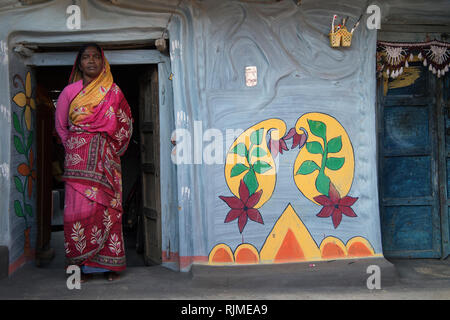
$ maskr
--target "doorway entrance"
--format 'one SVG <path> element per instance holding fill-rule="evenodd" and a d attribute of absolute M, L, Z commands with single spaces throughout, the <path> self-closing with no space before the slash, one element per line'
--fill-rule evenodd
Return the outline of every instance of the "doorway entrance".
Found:
<path fill-rule="evenodd" d="M 161 212 L 159 161 L 160 140 L 159 129 L 159 102 L 158 65 L 154 63 L 136 64 L 113 63 L 121 60 L 117 51 L 110 53 L 116 58 L 110 59 L 111 69 L 115 83 L 121 88 L 130 106 L 134 120 L 132 137 L 128 149 L 121 159 L 122 165 L 123 205 L 124 212 L 122 220 L 127 266 L 131 267 L 161 263 Z M 60 59 L 62 65 L 52 66 L 50 53 L 46 59 L 45 53 L 39 53 L 41 64 L 31 67 L 37 82 L 37 99 L 38 103 L 36 115 L 37 169 L 38 182 L 37 207 L 38 235 L 36 264 L 44 266 L 62 266 L 64 262 L 63 215 L 64 205 L 64 185 L 61 180 L 64 165 L 64 150 L 54 129 L 54 112 L 58 96 L 67 83 L 74 57 Z M 59 56 L 63 57 L 64 53 L 58 52 Z"/>
<path fill-rule="evenodd" d="M 445 258 L 450 254 L 449 250 L 450 166 L 450 118 L 449 105 L 450 81 L 448 76 L 440 79 L 423 66 L 422 61 L 410 62 L 408 76 L 378 82 L 377 99 L 379 174 L 380 208 L 383 250 L 385 256 L 395 258 Z"/>

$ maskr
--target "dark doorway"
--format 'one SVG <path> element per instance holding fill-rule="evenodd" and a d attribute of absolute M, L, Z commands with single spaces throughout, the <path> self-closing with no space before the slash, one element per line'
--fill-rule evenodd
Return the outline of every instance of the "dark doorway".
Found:
<path fill-rule="evenodd" d="M 37 140 L 38 152 L 37 157 L 38 185 L 37 207 L 38 215 L 38 236 L 36 264 L 42 266 L 53 267 L 60 267 L 64 265 L 65 258 L 64 249 L 63 221 L 64 199 L 64 184 L 61 180 L 64 161 L 64 150 L 54 129 L 54 113 L 57 99 L 62 89 L 66 86 L 71 70 L 70 66 L 35 67 L 38 86 L 37 128 Z M 140 105 L 142 101 L 139 80 L 144 75 L 156 69 L 156 65 L 112 65 L 111 69 L 115 82 L 122 90 L 130 106 L 134 120 L 132 137 L 127 151 L 121 159 L 122 165 L 123 206 L 124 210 L 122 222 L 127 262 L 128 267 L 145 265 L 144 252 L 144 231 L 142 212 L 142 194 L 140 126 Z"/>

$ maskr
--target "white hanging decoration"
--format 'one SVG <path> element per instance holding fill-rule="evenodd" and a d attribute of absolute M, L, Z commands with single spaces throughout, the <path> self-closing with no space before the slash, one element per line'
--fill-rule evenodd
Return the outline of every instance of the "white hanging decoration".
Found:
<path fill-rule="evenodd" d="M 432 61 L 439 65 L 442 64 L 449 58 L 450 54 L 447 49 L 446 47 L 442 46 L 443 47 L 439 46 L 431 45 L 430 48 L 428 56 L 430 57 Z"/>
<path fill-rule="evenodd" d="M 394 79 L 403 74 L 406 68 L 410 68 L 410 62 L 412 62 L 416 59 L 422 62 L 423 66 L 439 78 L 442 77 L 448 73 L 450 69 L 450 43 L 435 40 L 422 43 L 404 43 L 378 42 L 378 52 L 384 51 L 386 59 L 381 67 L 380 66 L 384 59 L 377 60 L 377 70 L 385 70 L 387 77 Z"/>

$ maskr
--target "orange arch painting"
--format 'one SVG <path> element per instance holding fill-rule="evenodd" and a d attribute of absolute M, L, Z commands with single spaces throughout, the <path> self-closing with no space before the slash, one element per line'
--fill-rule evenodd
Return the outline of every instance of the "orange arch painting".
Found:
<path fill-rule="evenodd" d="M 217 244 L 211 251 L 209 257 L 209 264 L 229 264 L 234 262 L 234 257 L 232 252 L 229 246 L 225 244 Z"/>
<path fill-rule="evenodd" d="M 320 246 L 321 254 L 322 258 L 325 259 L 332 259 L 343 258 L 347 255 L 347 251 L 346 247 L 342 242 L 342 241 L 334 237 L 326 237 L 322 242 Z"/>
<path fill-rule="evenodd" d="M 259 254 L 255 247 L 253 245 L 244 243 L 244 244 L 239 245 L 236 249 L 234 255 L 236 263 L 241 264 L 252 264 L 259 263 Z"/>
<path fill-rule="evenodd" d="M 354 237 L 349 240 L 346 245 L 349 258 L 350 257 L 363 257 L 374 256 L 375 254 L 374 250 L 370 244 L 367 240 L 361 237 Z"/>

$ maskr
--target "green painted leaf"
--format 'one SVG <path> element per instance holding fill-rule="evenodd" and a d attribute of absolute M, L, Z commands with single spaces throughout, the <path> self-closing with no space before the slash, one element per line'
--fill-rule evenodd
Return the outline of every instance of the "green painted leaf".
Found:
<path fill-rule="evenodd" d="M 306 147 L 309 153 L 310 152 L 312 154 L 323 154 L 323 150 L 322 145 L 318 142 L 315 141 L 311 142 L 307 142 Z"/>
<path fill-rule="evenodd" d="M 26 154 L 25 153 L 24 147 L 22 141 L 19 137 L 15 135 L 14 138 L 14 144 L 16 149 L 18 153 L 22 154 Z"/>
<path fill-rule="evenodd" d="M 345 161 L 345 159 L 343 156 L 342 158 L 330 157 L 331 158 L 327 158 L 326 165 L 327 168 L 331 170 L 339 170 L 343 165 Z"/>
<path fill-rule="evenodd" d="M 307 175 L 315 171 L 320 169 L 319 167 L 314 161 L 310 160 L 306 160 L 306 161 L 302 163 L 296 174 Z"/>
<path fill-rule="evenodd" d="M 33 215 L 33 213 L 32 206 L 28 204 L 25 204 L 25 210 L 28 215 L 28 216 L 32 217 Z"/>
<path fill-rule="evenodd" d="M 262 157 L 268 154 L 267 153 L 264 149 L 260 148 L 262 147 L 258 147 L 254 149 L 253 150 L 251 154 L 252 156 L 261 157 Z"/>
<path fill-rule="evenodd" d="M 258 130 L 253 132 L 252 133 L 250 137 L 251 142 L 256 145 L 260 145 L 261 144 L 263 140 L 263 137 L 264 129 L 262 128 Z"/>
<path fill-rule="evenodd" d="M 13 124 L 16 131 L 21 134 L 23 133 L 23 129 L 22 128 L 18 117 L 16 113 L 14 111 L 13 113 Z"/>
<path fill-rule="evenodd" d="M 248 153 L 247 148 L 244 143 L 240 143 L 236 145 L 232 150 L 233 153 L 236 154 L 241 155 L 239 156 L 247 157 Z"/>
<path fill-rule="evenodd" d="M 24 217 L 24 215 L 21 203 L 19 202 L 21 201 L 15 200 L 14 203 L 14 207 L 16 216 L 20 217 Z"/>
<path fill-rule="evenodd" d="M 28 151 L 30 148 L 32 144 L 33 140 L 33 131 L 30 131 L 29 135 L 28 136 L 26 150 Z"/>
<path fill-rule="evenodd" d="M 326 139 L 326 125 L 322 122 L 321 121 L 307 120 L 312 134 L 313 134 L 324 139 Z"/>
<path fill-rule="evenodd" d="M 339 152 L 342 148 L 342 140 L 341 136 L 329 140 L 331 141 L 328 142 L 327 149 L 328 153 L 335 153 Z"/>
<path fill-rule="evenodd" d="M 236 164 L 231 170 L 230 176 L 233 177 L 240 175 L 240 174 L 249 169 L 248 167 L 243 164 Z"/>
<path fill-rule="evenodd" d="M 15 181 L 16 188 L 19 193 L 23 193 L 24 191 L 23 185 L 22 182 L 18 176 L 14 176 L 14 183 Z"/>
<path fill-rule="evenodd" d="M 271 169 L 273 167 L 268 163 L 263 161 L 259 161 L 259 160 L 255 162 L 253 166 L 255 172 L 262 174 Z"/>
<path fill-rule="evenodd" d="M 250 169 L 244 177 L 243 180 L 249 190 L 249 194 L 251 195 L 255 193 L 258 187 L 258 182 L 256 176 L 256 175 L 253 169 Z"/>
<path fill-rule="evenodd" d="M 328 196 L 329 194 L 329 188 L 330 180 L 326 175 L 321 172 L 320 172 L 316 179 L 316 187 L 318 191 L 319 192 L 324 195 Z"/>

